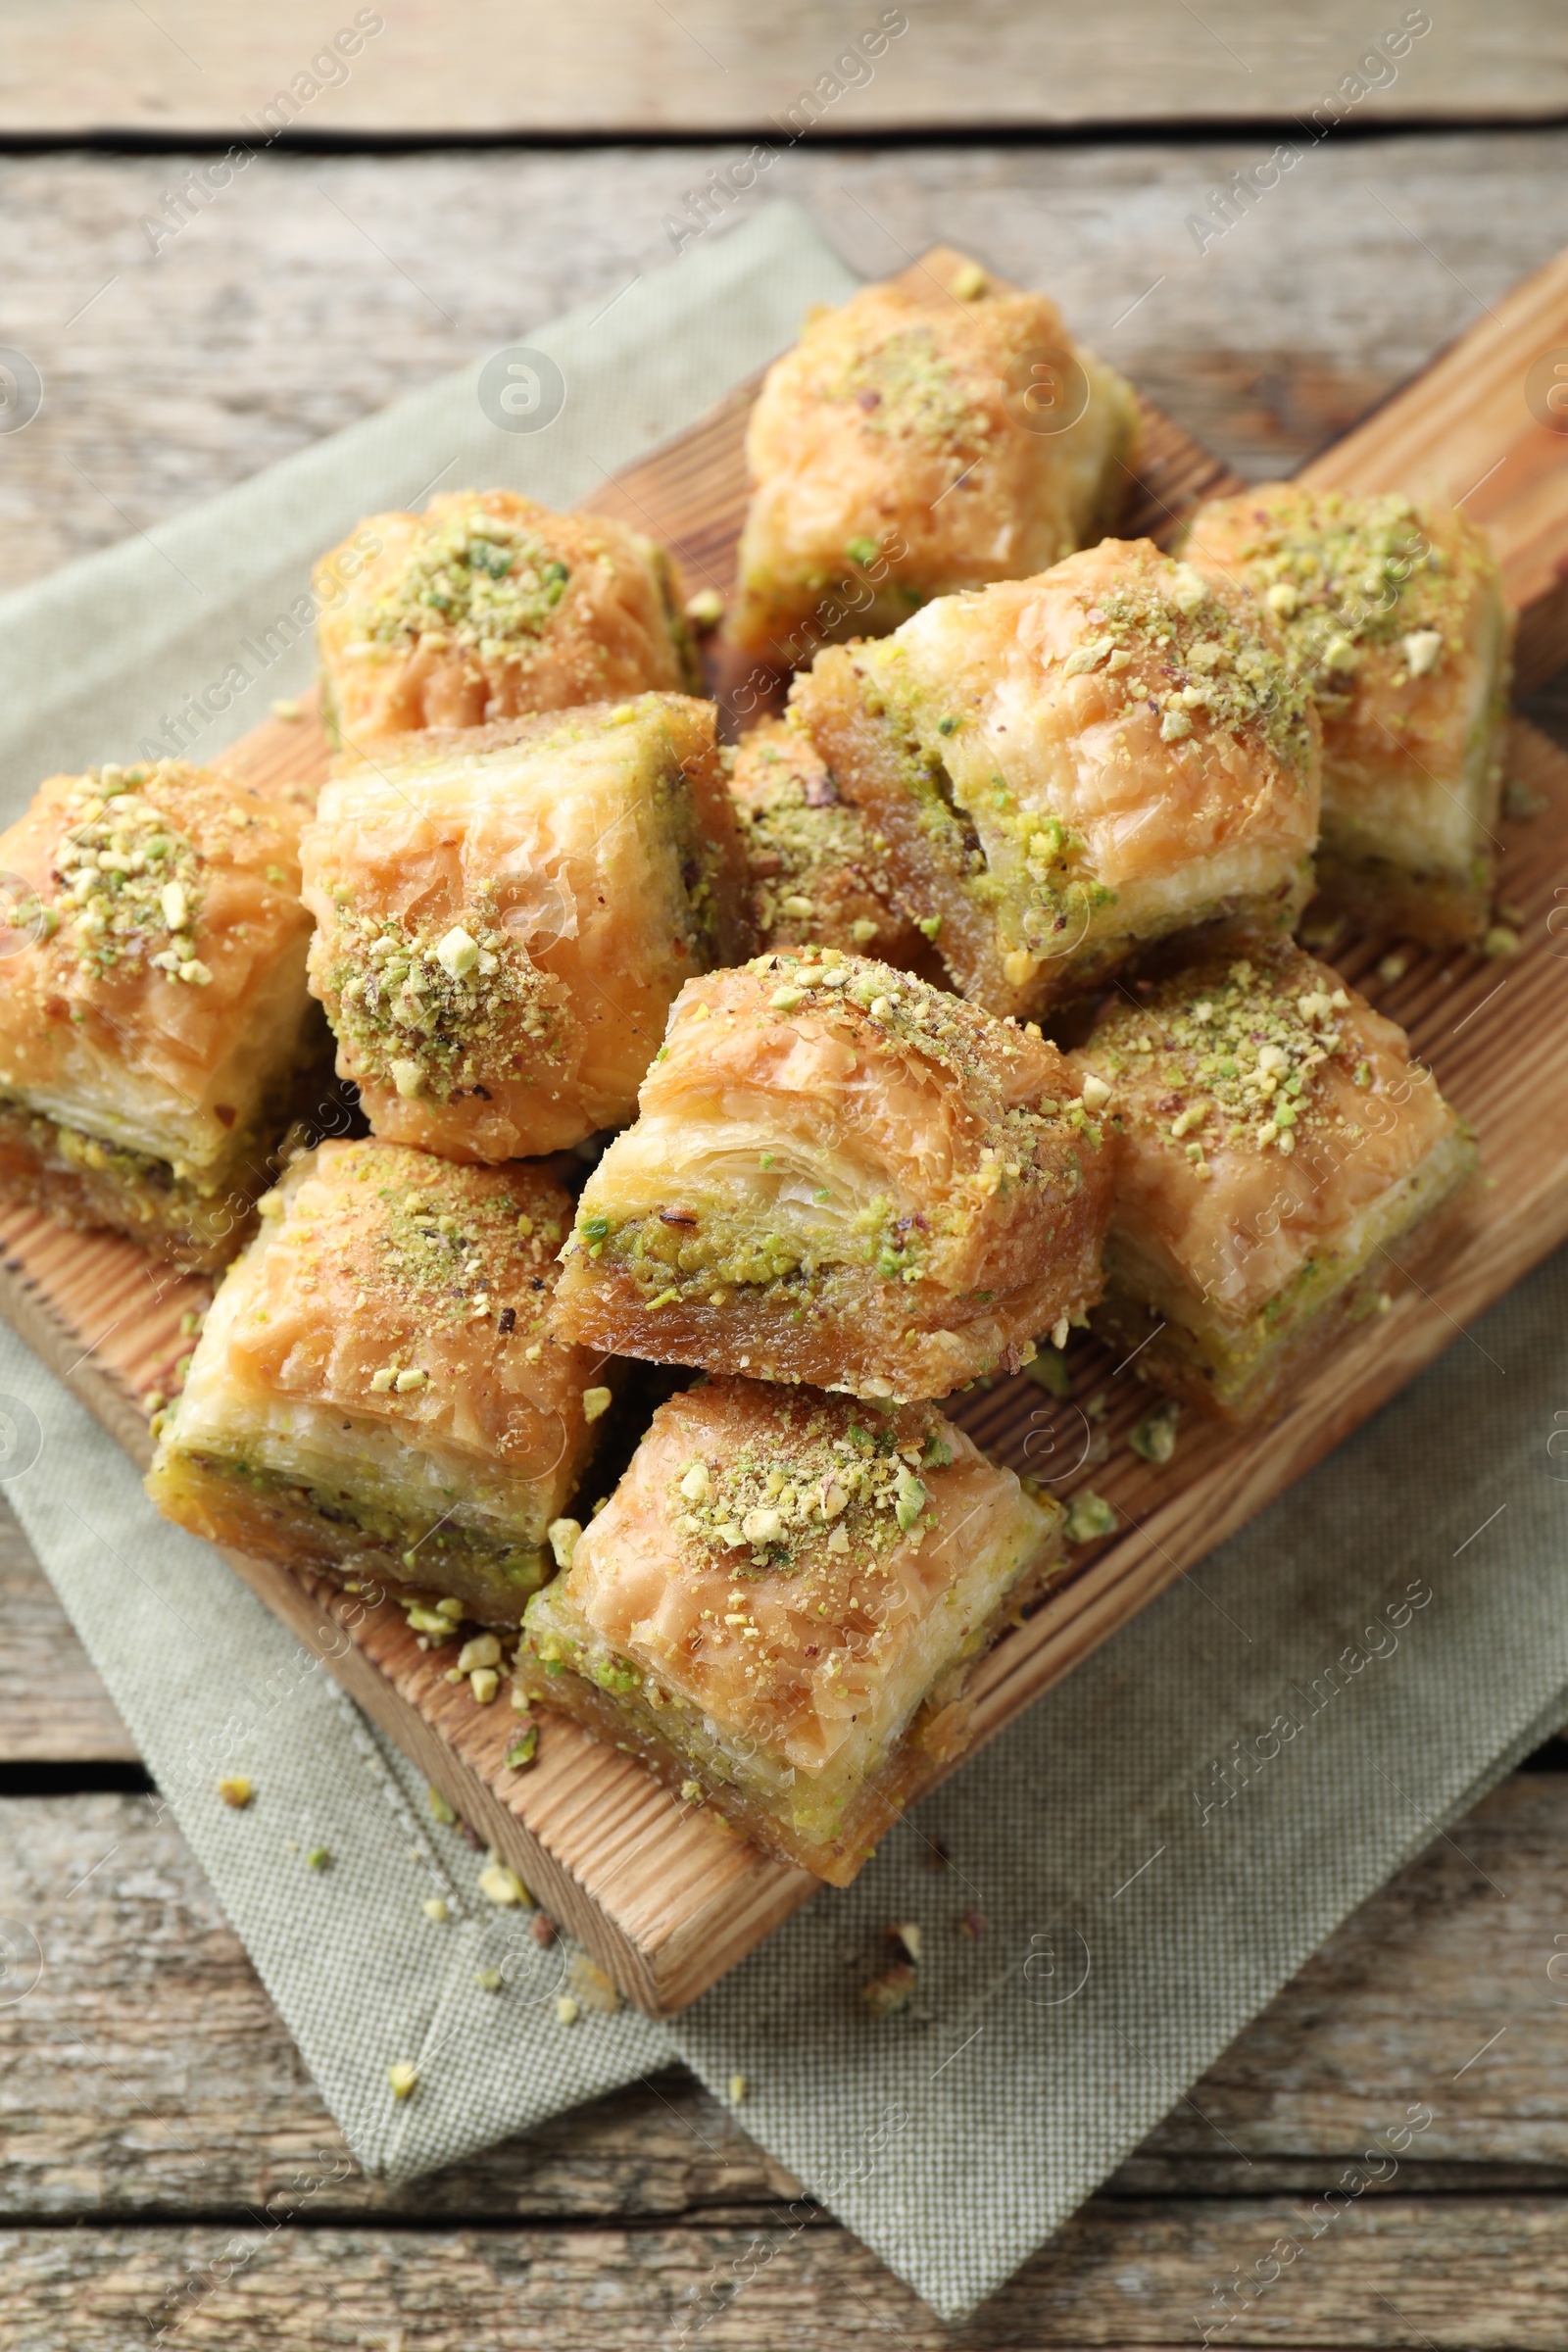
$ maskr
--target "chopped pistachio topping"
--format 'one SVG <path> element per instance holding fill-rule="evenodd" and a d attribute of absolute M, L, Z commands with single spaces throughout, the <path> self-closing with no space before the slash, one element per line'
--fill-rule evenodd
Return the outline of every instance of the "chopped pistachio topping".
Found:
<path fill-rule="evenodd" d="M 1242 541 L 1241 560 L 1282 630 L 1291 665 L 1331 708 L 1349 698 L 1367 647 L 1398 647 L 1405 678 L 1418 679 L 1441 669 L 1465 568 L 1478 559 L 1466 551 L 1456 560 L 1429 537 L 1415 504 L 1398 493 L 1368 497 L 1298 491 L 1283 497 L 1229 501 L 1224 512 L 1239 514 L 1254 527 Z"/>
<path fill-rule="evenodd" d="M 1181 1405 L 1175 1399 L 1165 1399 L 1142 1415 L 1129 1433 L 1129 1443 L 1134 1452 L 1153 1466 L 1161 1466 L 1173 1459 Z"/>
<path fill-rule="evenodd" d="M 527 1890 L 516 1873 L 498 1861 L 491 1861 L 479 1875 L 477 1883 L 479 1891 L 493 1904 L 504 1908 L 529 1902 Z"/>
<path fill-rule="evenodd" d="M 1152 573 L 1133 573 L 1123 582 L 1100 588 L 1086 617 L 1102 633 L 1068 657 L 1062 667 L 1068 676 L 1100 667 L 1118 677 L 1128 701 L 1152 702 L 1161 710 L 1161 739 L 1178 743 L 1194 733 L 1194 713 L 1202 712 L 1215 730 L 1230 733 L 1256 730 L 1282 764 L 1305 773 L 1312 756 L 1307 690 L 1277 652 L 1246 624 L 1194 565 L 1179 564 Z"/>
<path fill-rule="evenodd" d="M 1316 1103 L 1318 1074 L 1329 1059 L 1347 1050 L 1347 1037 L 1334 1016 L 1350 1008 L 1344 988 L 1300 988 L 1299 964 L 1242 958 L 1197 982 L 1187 973 L 1158 986 L 1145 1004 L 1118 1004 L 1097 1030 L 1088 1052 L 1116 1077 L 1127 1076 L 1147 1096 L 1154 1085 L 1163 1089 L 1152 1109 L 1139 1112 L 1157 1124 L 1200 1165 L 1206 1148 L 1219 1143 L 1290 1150 Z"/>
<path fill-rule="evenodd" d="M 1087 1490 L 1082 1490 L 1069 1500 L 1065 1524 L 1065 1533 L 1069 1543 L 1080 1544 L 1095 1541 L 1116 1532 L 1118 1521 L 1114 1508 L 1102 1497 Z"/>
<path fill-rule="evenodd" d="M 562 1227 L 555 1217 L 539 1217 L 527 1238 L 517 1233 L 517 1191 L 483 1172 L 432 1159 L 426 1191 L 409 1190 L 410 1153 L 368 1140 L 356 1146 L 349 1201 L 367 1212 L 349 1227 L 334 1219 L 332 1200 L 317 1207 L 296 1202 L 290 1214 L 289 1242 L 307 1257 L 321 1250 L 359 1253 L 379 1294 L 402 1308 L 408 1339 L 400 1353 L 366 1376 L 370 1393 L 389 1398 L 420 1398 L 432 1386 L 428 1369 L 411 1360 L 420 1337 L 441 1328 L 471 1328 L 476 1305 L 500 1298 L 528 1299 L 537 1281 L 541 1312 Z M 514 1306 L 509 1333 L 517 1330 L 519 1307 Z"/>
<path fill-rule="evenodd" d="M 430 1094 L 445 1102 L 515 1076 L 520 1053 L 554 1058 L 559 1050 L 556 1030 L 561 991 L 498 918 L 492 892 L 483 890 L 460 917 L 413 927 L 391 914 L 357 914 L 348 903 L 335 904 L 325 979 L 337 1033 L 353 1050 L 360 1078 L 393 1084 L 402 1095 Z"/>
<path fill-rule="evenodd" d="M 576 1544 L 583 1533 L 581 1523 L 574 1518 L 561 1517 L 549 1523 L 547 1535 L 557 1566 L 564 1569 L 570 1566 Z"/>
<path fill-rule="evenodd" d="M 953 360 L 942 351 L 930 325 L 917 325 L 889 335 L 858 358 L 837 381 L 823 388 L 827 398 L 853 404 L 861 412 L 864 428 L 880 436 L 897 436 L 952 445 L 965 445 L 985 437 L 987 419 L 966 389 Z"/>
<path fill-rule="evenodd" d="M 64 926 L 82 973 L 101 979 L 140 967 L 161 971 L 169 982 L 206 986 L 212 973 L 192 950 L 203 903 L 203 860 L 193 842 L 145 795 L 146 788 L 192 773 L 178 762 L 161 762 L 152 767 L 105 767 L 76 780 L 64 798 L 65 826 L 57 849 L 50 892 L 18 903 L 9 918 L 11 926 L 50 939 Z M 234 812 L 243 826 L 247 812 Z"/>
<path fill-rule="evenodd" d="M 477 503 L 425 525 L 399 574 L 366 617 L 366 634 L 376 643 L 405 644 L 421 636 L 437 635 L 492 659 L 543 634 L 566 590 L 570 570 L 525 523 L 488 513 Z"/>
<path fill-rule="evenodd" d="M 567 1978 L 571 1992 L 580 2008 L 601 2014 L 612 2014 L 620 2007 L 620 1996 L 611 1977 L 585 1953 L 576 1953 L 568 1963 Z"/>
<path fill-rule="evenodd" d="M 905 1542 L 919 1545 L 935 1523 L 929 1490 L 921 1474 L 952 1464 L 954 1453 L 934 1412 L 917 1445 L 893 1422 L 791 1402 L 764 1441 L 748 1441 L 734 1454 L 692 1463 L 668 1483 L 665 1513 L 676 1534 L 703 1554 L 728 1562 L 733 1574 L 796 1574 L 826 1552 L 844 1572 L 873 1565 Z M 744 1628 L 750 1622 L 743 1608 L 728 1620 Z"/>
<path fill-rule="evenodd" d="M 724 608 L 722 595 L 715 588 L 709 588 L 698 592 L 687 599 L 684 608 L 685 617 L 698 629 L 707 630 L 716 627 L 723 614 Z"/>
<path fill-rule="evenodd" d="M 913 1995 L 917 1981 L 913 1963 L 900 1960 L 874 1977 L 860 1986 L 860 1999 L 874 2018 L 887 2018 L 903 2008 Z"/>

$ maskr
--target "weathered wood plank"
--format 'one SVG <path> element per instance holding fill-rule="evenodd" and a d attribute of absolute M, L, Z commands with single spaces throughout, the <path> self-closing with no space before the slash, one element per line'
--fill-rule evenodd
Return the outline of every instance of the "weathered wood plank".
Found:
<path fill-rule="evenodd" d="M 136 1761 L 137 1751 L 13 1516 L 0 1498 L 0 1763 Z"/>
<path fill-rule="evenodd" d="M 43 408 L 24 430 L 0 436 L 0 496 L 9 588 L 143 529 L 578 302 L 608 301 L 632 278 L 673 259 L 665 222 L 737 153 L 720 147 L 361 158 L 266 156 L 155 255 L 141 227 L 180 186 L 186 163 L 172 156 L 0 156 L 0 227 L 7 254 L 5 340 L 28 354 L 44 378 Z M 794 151 L 741 204 L 786 195 L 804 203 L 855 267 L 881 274 L 938 239 L 967 246 L 1016 281 L 1053 292 L 1072 323 L 1202 442 L 1251 479 L 1293 470 L 1560 248 L 1568 133 L 1547 131 L 1323 143 L 1201 256 L 1186 221 L 1234 172 L 1262 162 L 1274 142 L 1256 135 L 1197 145 Z"/>
<path fill-rule="evenodd" d="M 1546 2196 L 1446 2199 L 1365 2195 L 1355 2205 L 1293 2196 L 1153 2205 L 1094 2200 L 962 2329 L 947 2330 L 850 2235 L 820 2224 L 653 2229 L 269 2230 L 267 2225 L 17 2232 L 6 2247 L 4 2342 L 26 2352 L 144 2352 L 149 2338 L 193 2348 L 352 2347 L 393 2352 L 616 2352 L 700 2344 L 718 2352 L 823 2352 L 894 2344 L 908 2352 L 990 2352 L 990 2347 L 1187 2346 L 1205 2340 L 1233 2347 L 1426 2346 L 1429 2352 L 1560 2352 L 1568 2268 L 1568 2200 Z"/>
<path fill-rule="evenodd" d="M 298 133 L 717 133 L 749 129 L 779 138 L 818 122 L 824 135 L 888 130 L 1307 115 L 1337 91 L 1349 112 L 1380 118 L 1542 118 L 1568 100 L 1561 16 L 1544 0 L 1520 0 L 1503 12 L 1467 0 L 1417 15 L 1413 40 L 1392 6 L 1379 16 L 1354 0 L 1322 0 L 1308 13 L 1277 0 L 1208 0 L 1201 16 L 1158 0 L 1127 0 L 1110 40 L 1095 16 L 1062 0 L 910 0 L 906 10 L 867 6 L 853 14 L 822 0 L 761 14 L 742 0 L 686 0 L 678 12 L 612 0 L 530 14 L 525 40 L 509 0 L 474 0 L 457 17 L 423 0 L 386 11 L 341 9 L 341 30 L 309 0 L 275 0 L 268 10 L 164 0 L 155 15 L 129 0 L 10 0 L 0 129 L 71 137 L 112 129 L 265 138 L 274 126 Z"/>
<path fill-rule="evenodd" d="M 42 1960 L 34 1987 L 0 2010 L 4 2127 L 0 2147 L 0 2225 L 108 2217 L 239 2214 L 278 2193 L 315 2163 L 318 2191 L 298 2198 L 303 2221 L 371 2215 L 497 2221 L 702 2215 L 760 2208 L 793 2193 L 788 2176 L 749 2140 L 735 2119 L 677 2072 L 398 2192 L 368 2184 L 350 2164 L 284 2030 L 172 1824 L 148 1800 L 90 1795 L 0 1806 L 0 1919 L 28 1925 Z M 1424 2102 L 1434 2117 L 1382 2190 L 1568 2187 L 1568 1989 L 1546 1974 L 1568 1907 L 1568 1775 L 1517 1776 L 1363 1907 L 1233 2046 L 1107 2186 L 1108 2195 L 1317 2193 L 1382 2131 Z"/>

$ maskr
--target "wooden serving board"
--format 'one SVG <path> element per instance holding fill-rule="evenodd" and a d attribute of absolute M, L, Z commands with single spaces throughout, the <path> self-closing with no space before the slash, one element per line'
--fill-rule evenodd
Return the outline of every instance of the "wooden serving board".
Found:
<path fill-rule="evenodd" d="M 982 1661 L 971 1686 L 977 1747 L 1350 1433 L 1568 1233 L 1568 760 L 1532 727 L 1515 724 L 1510 773 L 1543 802 L 1538 815 L 1500 825 L 1499 903 L 1520 908 L 1518 956 L 1412 953 L 1396 981 L 1376 976 L 1387 942 L 1360 941 L 1334 960 L 1406 1029 L 1479 1137 L 1491 1190 L 1439 1267 L 1409 1286 L 1390 1258 L 1390 1308 L 1354 1331 L 1261 1444 L 1184 1419 L 1175 1460 L 1157 1470 L 1131 1453 L 1125 1439 L 1150 1394 L 1093 1341 L 1072 1342 L 1072 1400 L 1060 1403 L 1023 1377 L 956 1399 L 955 1415 L 994 1456 L 1047 1479 L 1063 1497 L 1088 1485 L 1117 1507 L 1121 1532 L 1080 1551 L 1047 1599 Z M 451 1652 L 422 1652 L 393 1601 L 367 1608 L 320 1581 L 229 1553 L 233 1566 L 644 2010 L 670 2015 L 694 1999 L 818 1888 L 809 1875 L 772 1861 L 657 1785 L 639 1764 L 560 1718 L 543 1717 L 536 1762 L 520 1774 L 504 1765 L 515 1724 L 504 1696 L 485 1708 L 443 1676 Z M 150 1457 L 146 1396 L 174 1387 L 182 1314 L 206 1305 L 210 1284 L 171 1273 L 126 1240 L 65 1231 L 34 1211 L 0 1208 L 0 1310 L 139 1462 Z M 694 583 L 730 590 L 745 491 L 742 448 L 750 389 L 593 501 L 667 541 Z M 1196 500 L 1241 485 L 1156 411 L 1146 411 L 1147 442 L 1121 529 L 1164 537 Z M 268 790 L 308 791 L 325 775 L 326 746 L 311 714 L 261 726 L 224 758 L 233 772 Z M 1383 447 L 1414 447 L 1425 419 L 1424 378 L 1382 411 L 1362 461 L 1336 475 L 1345 488 L 1404 487 L 1381 467 Z M 1554 596 L 1553 531 L 1568 559 L 1568 440 L 1538 427 L 1520 403 L 1524 426 L 1552 442 L 1557 467 L 1545 489 L 1553 530 L 1516 536 L 1517 561 Z M 769 682 L 720 660 L 711 683 L 732 717 L 748 715 Z M 1469 351 L 1468 380 L 1518 369 L 1511 328 L 1499 327 L 1495 352 Z M 1560 310 L 1538 328 L 1568 345 L 1568 263 L 1554 281 Z"/>

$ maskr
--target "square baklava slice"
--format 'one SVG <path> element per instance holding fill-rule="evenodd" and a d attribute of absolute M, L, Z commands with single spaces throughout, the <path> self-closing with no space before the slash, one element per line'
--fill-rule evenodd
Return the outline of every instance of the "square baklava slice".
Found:
<path fill-rule="evenodd" d="M 931 597 L 1039 571 L 1111 528 L 1123 499 L 1139 424 L 1131 387 L 1067 333 L 1055 305 L 1039 293 L 1020 293 L 957 255 L 944 264 L 862 289 L 841 308 L 815 312 L 797 346 L 770 368 L 748 424 L 747 457 L 753 487 L 740 549 L 740 594 L 728 627 L 733 642 L 783 666 L 799 666 L 820 643 L 889 631 Z"/>
<path fill-rule="evenodd" d="M 1110 1211 L 1112 1148 L 1078 1099 L 1077 1082 L 1056 1048 L 902 971 L 832 952 L 776 954 L 689 984 L 677 1003 L 663 1049 L 643 1082 L 637 1123 L 613 1140 L 584 1187 L 557 1298 L 558 1327 L 582 1344 L 610 1351 L 899 1400 L 942 1396 L 981 1375 L 1031 1359 L 1037 1335 L 1067 1328 L 1100 1293 L 1099 1246 Z"/>
<path fill-rule="evenodd" d="M 1322 825 L 1316 875 L 1328 906 L 1366 929 L 1399 933 L 1437 946 L 1480 937 L 1489 925 L 1507 718 L 1513 621 L 1487 535 L 1451 508 L 1396 495 L 1358 497 L 1281 482 L 1200 508 L 1191 526 L 1187 545 L 1202 562 L 1222 564 L 1254 589 L 1278 621 L 1292 665 L 1311 686 L 1323 728 Z"/>
<path fill-rule="evenodd" d="M 1275 628 L 1244 583 L 1162 556 L 1150 541 L 1105 541 L 1037 576 L 933 602 L 885 640 L 825 650 L 792 690 L 792 702 L 842 798 L 858 806 L 887 845 L 886 863 L 899 899 L 934 939 L 956 988 L 994 1012 L 1030 1018 L 1086 990 L 1153 940 L 1214 920 L 1285 932 L 1308 892 L 1319 803 L 1319 725 L 1309 690 L 1289 671 Z"/>
<path fill-rule="evenodd" d="M 475 729 L 408 737 L 397 756 L 344 757 L 302 839 L 306 902 L 318 920 L 309 974 L 338 1042 L 338 1073 L 355 1084 L 376 1134 L 457 1158 L 496 1161 L 550 1152 L 629 1118 L 672 1003 L 689 976 L 749 953 L 744 858 L 714 736 L 713 706 L 681 696 L 651 695 Z"/>
<path fill-rule="evenodd" d="M 570 1197 L 543 1170 L 463 1167 L 403 1148 L 368 1141 L 326 1144 L 294 1161 L 264 1205 L 260 1232 L 221 1284 L 199 1338 L 183 1392 L 165 1417 L 147 1488 L 165 1515 L 208 1539 L 296 1568 L 463 1603 L 463 1613 L 498 1627 L 513 1626 L 552 1564 L 547 1539 L 591 1452 L 612 1395 L 599 1358 L 564 1343 L 548 1324 L 557 1254 L 570 1218 Z"/>
<path fill-rule="evenodd" d="M 846 1886 L 917 1788 L 967 1744 L 966 1676 L 992 1640 L 1041 1587 L 1061 1558 L 1061 1506 L 1029 1494 L 928 1404 L 881 1414 L 839 1398 L 723 1378 L 662 1404 L 615 1494 L 576 1537 L 567 1569 L 529 1603 L 515 1670 L 520 1692 L 638 1755 L 692 1802 L 706 1796 L 721 1818 L 770 1853 Z"/>
<path fill-rule="evenodd" d="M 1476 1145 L 1396 1025 L 1375 1011 L 1330 968 L 1289 944 L 1190 963 L 1110 1002 L 1087 1045 L 1072 1055 L 1084 1092 L 1121 1140 L 1116 1204 L 1105 1251 L 1105 1296 L 1093 1320 L 1114 1348 L 1133 1354 L 1138 1375 L 1232 1423 L 1253 1422 L 1283 1407 L 1289 1381 L 1381 1300 L 1450 1231 L 1477 1164 Z"/>
<path fill-rule="evenodd" d="M 514 491 L 455 492 L 435 498 L 423 514 L 388 513 L 369 517 L 317 566 L 318 637 L 328 733 L 343 745 L 419 729 L 477 726 L 525 713 L 644 692 L 688 690 L 698 683 L 672 567 L 665 550 L 614 520 L 582 513 L 559 514 Z"/>
<path fill-rule="evenodd" d="M 752 885 L 750 911 L 760 949 L 831 948 L 940 977 L 940 961 L 915 922 L 896 909 L 883 841 L 858 809 L 841 801 L 823 762 L 801 725 L 783 719 L 765 721 L 744 736 L 735 751 L 731 781 Z"/>
<path fill-rule="evenodd" d="M 118 1228 L 189 1269 L 214 1268 L 231 1255 L 249 1228 L 253 1200 L 272 1182 L 271 1152 L 316 1078 L 327 1080 L 326 1040 L 304 980 L 310 922 L 300 898 L 299 812 L 216 772 L 172 760 L 54 777 L 40 787 L 24 816 L 0 835 L 0 871 L 7 877 L 0 944 L 0 1189 L 45 1208 L 68 1224 Z"/>

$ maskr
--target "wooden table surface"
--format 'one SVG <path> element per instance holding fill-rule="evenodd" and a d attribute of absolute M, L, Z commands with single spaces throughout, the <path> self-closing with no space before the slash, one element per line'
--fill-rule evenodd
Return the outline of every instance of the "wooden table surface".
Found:
<path fill-rule="evenodd" d="M 48 1958 L 35 1989 L 0 2014 L 0 2352 L 124 2352 L 156 2340 L 193 2345 L 576 2350 L 670 2345 L 694 2313 L 713 2347 L 1174 2346 L 1182 2343 L 1554 2347 L 1568 2343 L 1568 1780 L 1555 1750 L 1507 1784 L 1351 1920 L 1080 2215 L 970 2326 L 947 2331 L 828 2216 L 785 2224 L 791 2181 L 678 2070 L 406 2191 L 377 2189 L 333 2162 L 342 2143 L 16 1528 L 0 1514 L 0 1918 L 31 1927 Z M 6 585 L 142 529 L 454 365 L 667 259 L 665 220 L 736 148 L 690 143 L 374 154 L 270 153 L 155 257 L 140 226 L 189 164 L 176 153 L 0 152 L 0 343 L 24 349 L 45 378 L 45 406 L 25 431 L 0 438 Z M 1495 125 L 1340 135 L 1200 257 L 1185 223 L 1212 187 L 1287 136 L 1275 123 L 1226 137 L 795 146 L 766 184 L 805 203 L 853 263 L 875 270 L 942 236 L 1060 296 L 1071 319 L 1184 422 L 1253 478 L 1297 465 L 1568 238 L 1568 132 Z M 1562 103 L 1561 36 L 1530 9 L 1500 12 L 1493 82 L 1467 99 L 1468 51 L 1450 45 L 1430 113 L 1524 113 Z M 103 86 L 128 93 L 116 120 L 150 126 L 133 58 L 115 78 L 79 6 L 57 10 L 66 64 L 30 122 L 90 128 Z M 1370 2136 L 1424 2102 L 1434 2118 L 1395 2176 L 1337 2205 L 1322 2202 Z M 1250 2271 L 1317 2205 L 1321 2233 L 1246 2310 L 1213 2292 Z M 265 2200 L 326 2172 L 285 2229 L 257 2224 Z M 1538 70 L 1496 98 L 1527 18 L 1539 35 Z M 1092 119 L 1104 91 L 1057 94 L 1068 120 Z M 197 20 L 141 10 L 138 41 Z M 1563 739 L 1568 704 L 1547 693 L 1535 710 Z M 1205 7 L 1204 22 L 1240 41 L 1238 11 Z M 43 20 L 30 1 L 9 13 L 30 38 Z M 1467 41 L 1482 12 L 1453 12 Z"/>

